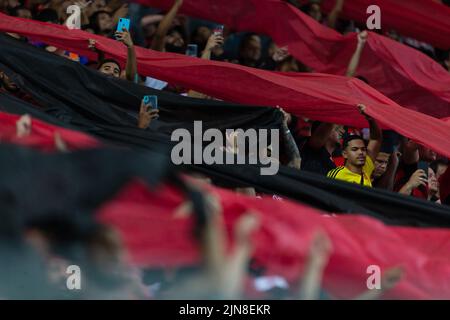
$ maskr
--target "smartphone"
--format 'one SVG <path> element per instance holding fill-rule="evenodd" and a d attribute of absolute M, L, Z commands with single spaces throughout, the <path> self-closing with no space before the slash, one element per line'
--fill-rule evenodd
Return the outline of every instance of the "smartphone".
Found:
<path fill-rule="evenodd" d="M 429 164 L 427 162 L 423 161 L 419 161 L 417 167 L 419 169 L 423 170 L 425 172 L 426 178 L 428 178 L 428 174 Z"/>
<path fill-rule="evenodd" d="M 224 25 L 219 25 L 214 29 L 213 33 L 214 35 L 218 35 L 223 36 L 224 29 Z"/>
<path fill-rule="evenodd" d="M 158 97 L 154 95 L 146 95 L 145 97 L 144 95 L 143 101 L 145 105 L 150 105 L 152 109 L 158 109 Z"/>
<path fill-rule="evenodd" d="M 198 46 L 195 44 L 189 44 L 186 51 L 186 55 L 189 56 L 194 57 L 198 57 Z"/>
<path fill-rule="evenodd" d="M 117 32 L 123 32 L 124 27 L 127 31 L 129 31 L 130 25 L 130 19 L 124 18 L 120 18 L 117 27 Z"/>

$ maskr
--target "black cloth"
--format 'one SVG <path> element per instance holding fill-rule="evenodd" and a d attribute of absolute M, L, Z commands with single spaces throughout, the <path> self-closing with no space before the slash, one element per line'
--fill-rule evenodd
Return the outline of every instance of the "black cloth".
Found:
<path fill-rule="evenodd" d="M 302 162 L 301 169 L 305 171 L 312 172 L 325 176 L 326 176 L 328 172 L 337 167 L 331 159 L 331 156 L 325 147 L 321 147 L 320 149 L 314 149 L 306 142 L 301 150 L 301 154 Z"/>
<path fill-rule="evenodd" d="M 105 77 L 97 72 L 76 63 L 6 37 L 0 35 L 0 64 L 7 67 L 14 75 L 21 88 L 44 107 L 41 111 L 30 104 L 4 94 L 0 94 L 0 110 L 20 114 L 29 113 L 42 120 L 88 133 L 110 144 L 125 146 L 132 149 L 144 149 L 165 154 L 168 163 L 167 154 L 173 145 L 170 139 L 171 132 L 178 128 L 185 128 L 192 132 L 194 120 L 202 120 L 205 128 L 231 129 L 264 128 L 281 128 L 282 113 L 273 108 L 237 105 L 231 103 L 188 98 L 143 87 L 130 82 Z M 313 173 L 282 167 L 276 176 L 261 176 L 259 165 L 184 165 L 179 169 L 199 171 L 210 177 L 220 185 L 228 187 L 242 187 L 251 186 L 264 193 L 284 196 L 332 213 L 354 213 L 370 215 L 388 224 L 441 227 L 450 227 L 450 214 L 448 208 L 386 191 L 369 189 L 339 181 L 329 179 Z M 137 112 L 142 95 L 158 95 L 161 112 L 159 120 L 152 124 L 150 130 L 139 130 L 132 112 Z M 113 168 L 122 164 L 117 158 L 104 158 L 105 164 Z M 156 146 L 166 147 L 166 151 L 156 150 Z"/>

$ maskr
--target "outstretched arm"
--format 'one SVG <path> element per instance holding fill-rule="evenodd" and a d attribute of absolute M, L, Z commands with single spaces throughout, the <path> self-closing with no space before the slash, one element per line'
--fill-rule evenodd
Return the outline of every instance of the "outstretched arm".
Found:
<path fill-rule="evenodd" d="M 358 42 L 357 47 L 351 59 L 347 69 L 346 76 L 351 77 L 355 76 L 358 67 L 360 62 L 361 55 L 368 37 L 368 35 L 367 31 L 364 31 L 358 34 Z"/>
<path fill-rule="evenodd" d="M 396 286 L 402 279 L 405 273 L 402 267 L 394 267 L 387 270 L 383 275 L 381 281 L 381 289 L 376 289 L 368 290 L 360 295 L 354 298 L 354 300 L 374 300 L 378 299 L 386 292 L 390 290 Z"/>
<path fill-rule="evenodd" d="M 96 48 L 96 40 L 92 39 L 87 40 L 89 41 L 88 48 L 92 51 L 97 53 L 98 55 L 97 62 L 100 63 L 101 63 L 105 58 L 104 52 Z"/>
<path fill-rule="evenodd" d="M 370 138 L 369 143 L 367 147 L 367 153 L 369 157 L 370 157 L 374 162 L 381 148 L 382 142 L 382 132 L 377 123 L 372 117 L 368 116 L 365 112 L 366 107 L 362 104 L 359 104 L 358 107 L 362 115 L 364 115 L 368 122 L 369 122 L 370 130 Z"/>
<path fill-rule="evenodd" d="M 299 293 L 299 299 L 304 300 L 318 300 L 320 297 L 320 291 L 322 283 L 323 274 L 328 262 L 332 249 L 332 244 L 326 233 L 319 231 L 314 235 L 307 260 L 304 273 L 301 282 Z"/>
<path fill-rule="evenodd" d="M 172 24 L 172 23 L 176 16 L 184 0 L 175 0 L 174 4 L 170 10 L 163 19 L 160 23 L 156 32 L 153 40 L 151 49 L 158 51 L 164 51 L 165 45 L 164 40 Z"/>
<path fill-rule="evenodd" d="M 335 29 L 337 20 L 343 9 L 344 3 L 345 0 L 336 0 L 336 2 L 335 6 L 330 13 L 327 20 L 328 27 Z"/>
<path fill-rule="evenodd" d="M 134 82 L 137 72 L 137 64 L 136 55 L 134 47 L 133 41 L 129 32 L 124 28 L 122 32 L 116 32 L 116 36 L 117 40 L 125 44 L 127 48 L 127 55 L 126 72 L 126 76 L 127 80 L 132 81 Z"/>
<path fill-rule="evenodd" d="M 210 60 L 212 50 L 217 46 L 222 45 L 223 45 L 224 41 L 224 39 L 222 36 L 213 34 L 214 35 L 211 35 L 203 52 L 201 58 L 206 60 Z M 194 98 L 206 99 L 207 97 L 205 94 L 191 90 L 188 92 L 188 96 Z"/>
<path fill-rule="evenodd" d="M 288 124 L 291 118 L 290 115 L 281 109 L 284 116 L 282 128 L 283 132 L 283 138 L 285 150 L 289 160 L 288 167 L 292 167 L 297 169 L 301 169 L 301 158 L 299 150 L 297 145 L 289 129 Z"/>

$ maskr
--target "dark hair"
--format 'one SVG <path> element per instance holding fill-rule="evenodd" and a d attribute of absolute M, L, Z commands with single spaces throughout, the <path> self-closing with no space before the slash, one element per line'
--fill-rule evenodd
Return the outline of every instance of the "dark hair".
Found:
<path fill-rule="evenodd" d="M 242 38 L 239 45 L 239 51 L 240 51 L 245 48 L 245 47 L 249 41 L 250 41 L 252 37 L 257 36 L 259 37 L 260 36 L 256 33 L 246 33 Z"/>
<path fill-rule="evenodd" d="M 9 13 L 11 16 L 18 17 L 19 11 L 21 10 L 25 10 L 30 11 L 31 15 L 32 14 L 31 10 L 30 10 L 24 6 L 22 5 L 18 5 L 20 6 L 17 6 L 13 8 L 9 9 Z"/>
<path fill-rule="evenodd" d="M 303 11 L 303 12 L 308 14 L 311 9 L 312 5 L 316 4 L 320 6 L 320 1 L 310 0 L 305 4 L 300 7 L 300 10 Z"/>
<path fill-rule="evenodd" d="M 314 133 L 322 123 L 321 121 L 313 121 L 311 125 L 311 134 L 315 134 Z"/>
<path fill-rule="evenodd" d="M 98 16 L 101 14 L 105 13 L 109 15 L 111 18 L 111 13 L 105 10 L 98 10 L 100 11 L 96 11 L 89 19 L 90 24 L 93 29 L 96 33 L 100 31 L 99 29 L 98 20 Z"/>
<path fill-rule="evenodd" d="M 311 3 L 307 3 L 300 7 L 300 10 L 305 13 L 308 14 L 311 8 Z"/>
<path fill-rule="evenodd" d="M 184 39 L 182 40 L 186 40 L 187 37 L 186 32 L 184 28 L 180 26 L 176 26 L 172 28 L 168 31 L 168 33 L 166 34 L 170 35 L 175 32 L 178 32 L 181 36 Z"/>
<path fill-rule="evenodd" d="M 364 142 L 365 144 L 365 140 L 359 135 L 350 135 L 346 137 L 345 137 L 343 141 L 343 149 L 347 148 L 347 147 L 351 141 L 356 140 L 360 140 Z"/>
<path fill-rule="evenodd" d="M 55 10 L 51 9 L 44 9 L 37 14 L 36 19 L 36 20 L 40 21 L 45 22 L 59 23 L 58 14 Z"/>
<path fill-rule="evenodd" d="M 97 70 L 101 68 L 101 66 L 105 64 L 106 63 L 114 63 L 118 65 L 120 72 L 122 71 L 121 67 L 119 62 L 113 59 L 104 59 L 100 61 L 98 65 Z"/>

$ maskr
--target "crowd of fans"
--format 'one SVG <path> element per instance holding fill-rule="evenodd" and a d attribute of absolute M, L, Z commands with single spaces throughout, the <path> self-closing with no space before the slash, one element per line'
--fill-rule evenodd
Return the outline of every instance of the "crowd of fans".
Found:
<path fill-rule="evenodd" d="M 118 0 L 78 0 L 0 0 L 0 11 L 12 16 L 58 24 L 66 24 L 68 16 L 66 10 L 72 3 L 82 7 L 81 29 L 122 42 L 127 48 L 128 56 L 125 70 L 115 59 L 106 59 L 92 39 L 85 46 L 98 53 L 98 61 L 90 61 L 85 57 L 41 43 L 31 43 L 50 52 L 79 62 L 108 76 L 120 78 L 145 86 L 202 99 L 214 98 L 158 79 L 138 75 L 135 45 L 163 52 L 185 54 L 189 44 L 197 45 L 199 58 L 235 63 L 254 68 L 286 72 L 314 72 L 310 68 L 290 55 L 287 48 L 280 48 L 267 36 L 253 33 L 235 32 L 226 26 L 178 15 L 184 0 L 175 0 L 168 12 Z M 383 189 L 436 203 L 449 203 L 449 199 L 440 199 L 439 180 L 448 168 L 448 159 L 425 147 L 392 131 L 382 131 L 375 120 L 365 114 L 365 106 L 361 104 L 358 109 L 367 119 L 367 129 L 352 128 L 332 123 L 322 123 L 283 112 L 284 117 L 282 138 L 285 155 L 280 161 L 287 166 L 363 186 Z M 93 297 L 119 298 L 163 297 L 189 298 L 196 294 L 200 297 L 241 297 L 250 254 L 248 235 L 257 224 L 251 213 L 242 218 L 236 227 L 236 236 L 239 240 L 235 256 L 225 257 L 222 246 L 224 241 L 220 225 L 213 218 L 205 228 L 203 235 L 203 255 L 206 270 L 188 270 L 184 272 L 151 272 L 143 274 L 126 264 L 120 242 L 114 232 L 91 221 L 89 227 L 67 222 L 70 228 L 75 228 L 80 245 L 87 255 L 92 254 L 91 264 L 97 279 L 105 279 L 105 284 L 94 283 Z M 319 234 L 312 245 L 308 265 L 298 291 L 288 288 L 283 279 L 256 277 L 267 297 L 297 298 L 317 298 L 320 294 L 320 277 L 330 251 L 330 245 L 325 235 Z M 24 236 L 40 254 L 39 260 L 51 270 L 49 277 L 53 293 L 58 292 L 63 268 L 72 257 L 57 250 L 60 231 L 52 229 L 56 222 L 49 221 L 30 225 Z M 353 21 L 345 21 L 339 17 L 346 0 L 337 0 L 334 9 L 326 16 L 321 9 L 321 1 L 308 1 L 288 0 L 291 4 L 321 23 L 342 33 L 359 32 L 354 54 L 348 65 L 347 77 L 359 77 L 356 72 L 368 35 L 363 26 Z M 390 37 L 425 53 L 440 63 L 450 72 L 450 55 L 427 44 L 401 35 L 393 30 L 382 30 Z M 158 118 L 158 110 L 148 108 L 143 101 L 138 113 L 138 127 L 145 130 Z M 19 87 L 0 69 L 1 90 L 26 99 Z M 394 268 L 384 279 L 387 289 L 397 282 L 402 272 Z M 120 17 L 130 17 L 132 28 L 116 31 L 116 26 Z M 250 195 L 258 195 L 253 188 L 237 191 Z M 9 34 L 19 40 L 28 41 L 20 35 Z M 183 296 L 185 286 L 189 286 L 188 296 Z M 211 211 L 220 211 L 216 203 Z M 361 296 L 369 299 L 373 292 Z M 110 267 L 98 267 L 104 264 Z"/>

